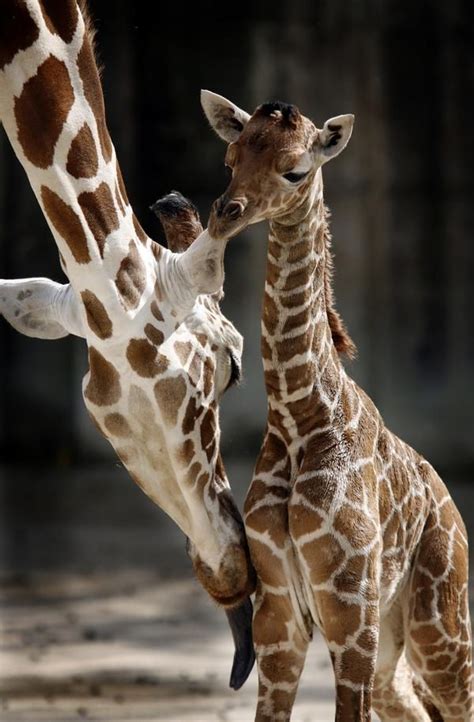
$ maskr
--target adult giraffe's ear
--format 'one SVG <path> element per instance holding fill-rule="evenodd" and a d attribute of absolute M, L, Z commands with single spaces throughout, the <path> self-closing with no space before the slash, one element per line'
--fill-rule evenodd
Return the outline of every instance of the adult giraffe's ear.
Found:
<path fill-rule="evenodd" d="M 322 130 L 318 131 L 318 138 L 316 142 L 316 146 L 322 158 L 323 163 L 338 155 L 346 146 L 351 136 L 354 123 L 354 114 L 346 114 L 331 118 L 325 122 Z"/>
<path fill-rule="evenodd" d="M 201 90 L 201 104 L 205 114 L 210 124 L 217 134 L 225 141 L 229 143 L 236 141 L 250 118 L 250 115 L 228 100 L 224 97 L 206 90 Z"/>

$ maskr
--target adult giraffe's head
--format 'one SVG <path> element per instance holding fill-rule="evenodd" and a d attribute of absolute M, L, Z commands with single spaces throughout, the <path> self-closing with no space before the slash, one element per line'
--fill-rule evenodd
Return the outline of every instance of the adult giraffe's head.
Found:
<path fill-rule="evenodd" d="M 209 229 L 214 238 L 229 238 L 250 224 L 265 220 L 281 220 L 288 223 L 296 222 L 313 201 L 319 170 L 323 164 L 340 153 L 350 139 L 354 120 L 354 115 L 343 115 L 328 119 L 320 130 L 294 106 L 279 102 L 266 103 L 260 106 L 250 115 L 222 96 L 203 90 L 201 94 L 201 100 L 205 114 L 216 133 L 229 144 L 224 162 L 233 175 L 226 192 L 214 203 L 209 223 Z"/>

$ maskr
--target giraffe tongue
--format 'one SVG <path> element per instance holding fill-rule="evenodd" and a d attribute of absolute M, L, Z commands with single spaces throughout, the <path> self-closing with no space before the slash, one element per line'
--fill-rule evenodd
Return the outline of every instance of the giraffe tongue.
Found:
<path fill-rule="evenodd" d="M 247 598 L 239 606 L 232 609 L 225 610 L 234 641 L 235 649 L 233 665 L 229 684 L 232 689 L 237 690 L 241 688 L 247 679 L 253 667 L 255 660 L 252 635 L 252 621 L 253 609 L 251 599 Z"/>

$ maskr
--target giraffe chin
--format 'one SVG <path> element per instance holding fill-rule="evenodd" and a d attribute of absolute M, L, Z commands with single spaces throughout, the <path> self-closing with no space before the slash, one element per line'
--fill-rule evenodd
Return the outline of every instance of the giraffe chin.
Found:
<path fill-rule="evenodd" d="M 235 236 L 249 225 L 254 222 L 247 211 L 243 215 L 236 219 L 231 219 L 219 217 L 215 209 L 215 203 L 209 217 L 208 230 L 211 237 L 220 241 L 229 239 Z"/>
<path fill-rule="evenodd" d="M 217 572 L 213 571 L 199 556 L 192 557 L 193 567 L 199 582 L 218 605 L 230 610 L 239 605 L 255 591 L 256 583 L 255 572 L 251 563 L 246 541 L 244 545 L 234 544 L 229 545 L 223 560 Z"/>
<path fill-rule="evenodd" d="M 235 648 L 233 664 L 229 684 L 232 689 L 237 690 L 241 688 L 247 679 L 254 665 L 255 657 L 253 644 L 252 629 L 253 608 L 250 596 L 255 591 L 256 581 L 256 575 L 250 561 L 248 548 L 245 542 L 244 546 L 232 544 L 225 555 L 218 573 L 214 573 L 198 556 L 192 559 L 196 575 L 201 584 L 215 601 L 224 608 L 232 635 Z"/>

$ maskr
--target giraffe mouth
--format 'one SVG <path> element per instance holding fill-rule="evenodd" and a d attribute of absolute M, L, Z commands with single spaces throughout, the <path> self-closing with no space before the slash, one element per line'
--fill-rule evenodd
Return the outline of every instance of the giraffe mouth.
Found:
<path fill-rule="evenodd" d="M 208 227 L 210 235 L 217 240 L 224 240 L 233 237 L 250 224 L 254 222 L 252 208 L 250 204 L 245 200 L 235 200 L 227 201 L 225 194 L 214 202 L 210 214 Z"/>

